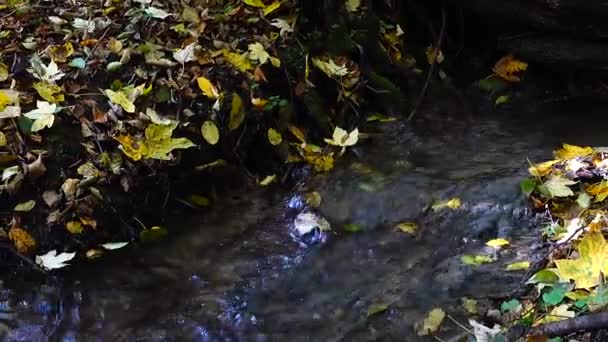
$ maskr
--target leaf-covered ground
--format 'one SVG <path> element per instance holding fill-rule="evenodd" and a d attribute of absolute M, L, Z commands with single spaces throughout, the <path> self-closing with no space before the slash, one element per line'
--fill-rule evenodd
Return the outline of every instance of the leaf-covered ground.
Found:
<path fill-rule="evenodd" d="M 35 260 L 44 268 L 55 268 L 42 261 L 48 250 L 63 258 L 52 265 L 62 265 L 74 251 L 91 258 L 131 241 L 153 241 L 168 234 L 162 226 L 162 219 L 172 205 L 184 208 L 203 208 L 213 204 L 216 178 L 212 175 L 231 167 L 246 173 L 252 182 L 262 186 L 285 180 L 298 165 L 309 165 L 315 173 L 332 170 L 336 158 L 359 140 L 358 124 L 364 120 L 366 101 L 362 93 L 384 89 L 368 87 L 353 57 L 322 51 L 309 52 L 307 42 L 316 42 L 325 34 L 301 14 L 298 1 L 167 1 L 145 0 L 121 1 L 52 1 L 0 0 L 0 200 L 0 239 L 5 241 L 2 260 Z M 386 57 L 414 68 L 413 59 L 402 52 L 404 33 L 402 27 L 384 21 L 378 39 Z M 365 6 L 360 0 L 342 3 L 343 15 L 353 18 L 361 17 Z M 388 117 L 378 114 L 369 120 L 384 120 Z"/>

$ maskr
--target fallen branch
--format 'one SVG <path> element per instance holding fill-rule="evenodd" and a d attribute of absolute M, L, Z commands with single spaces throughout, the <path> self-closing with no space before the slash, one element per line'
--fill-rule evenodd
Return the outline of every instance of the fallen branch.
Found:
<path fill-rule="evenodd" d="M 543 324 L 533 329 L 529 332 L 529 335 L 544 335 L 549 337 L 562 336 L 572 333 L 582 331 L 588 331 L 608 328 L 608 312 L 601 312 L 599 313 L 593 313 L 560 321 Z"/>

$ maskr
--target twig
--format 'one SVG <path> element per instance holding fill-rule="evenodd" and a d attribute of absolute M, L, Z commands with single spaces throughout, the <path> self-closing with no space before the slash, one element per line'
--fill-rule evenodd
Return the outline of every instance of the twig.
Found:
<path fill-rule="evenodd" d="M 529 334 L 534 335 L 544 335 L 549 337 L 565 335 L 579 331 L 586 331 L 602 329 L 608 327 L 608 312 L 600 312 L 572 318 L 556 322 L 553 322 L 540 325 L 530 331 Z"/>
<path fill-rule="evenodd" d="M 436 53 L 432 63 L 429 68 L 425 82 L 422 89 L 412 110 L 407 119 L 409 121 L 414 117 L 422 103 L 423 99 L 424 99 L 429 85 L 432 77 L 434 73 L 437 62 L 437 57 L 441 50 L 441 45 L 443 41 L 446 29 L 446 17 L 447 17 L 445 5 L 445 0 L 442 5 L 441 12 L 441 26 L 439 36 L 435 45 Z"/>

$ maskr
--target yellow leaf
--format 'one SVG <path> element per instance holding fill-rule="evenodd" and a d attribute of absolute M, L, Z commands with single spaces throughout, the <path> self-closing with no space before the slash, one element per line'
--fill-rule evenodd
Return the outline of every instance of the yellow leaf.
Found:
<path fill-rule="evenodd" d="M 401 231 L 402 232 L 411 234 L 415 234 L 417 229 L 418 229 L 418 225 L 416 223 L 408 222 L 405 222 L 397 224 L 395 228 Z"/>
<path fill-rule="evenodd" d="M 261 98 L 252 98 L 251 101 L 252 105 L 257 108 L 264 108 L 269 101 L 269 100 Z"/>
<path fill-rule="evenodd" d="M 244 54 L 240 54 L 232 52 L 226 49 L 222 50 L 224 59 L 238 69 L 239 71 L 244 72 L 255 69 L 251 63 L 250 64 L 248 57 Z"/>
<path fill-rule="evenodd" d="M 538 320 L 533 323 L 533 326 L 537 326 L 543 324 L 565 320 L 573 317 L 576 315 L 575 311 L 569 310 L 570 304 L 563 304 L 553 308 L 550 313 Z"/>
<path fill-rule="evenodd" d="M 351 12 L 355 12 L 359 10 L 361 4 L 361 0 L 346 0 L 345 5 L 347 11 Z"/>
<path fill-rule="evenodd" d="M 461 298 L 463 308 L 470 314 L 476 314 L 477 312 L 477 302 L 476 300 L 464 297 L 465 298 Z"/>
<path fill-rule="evenodd" d="M 282 140 L 282 135 L 278 131 L 273 128 L 269 128 L 267 133 L 269 142 L 274 146 L 281 144 Z"/>
<path fill-rule="evenodd" d="M 608 182 L 603 182 L 594 184 L 587 187 L 586 192 L 590 194 L 595 196 L 595 202 L 601 202 L 605 200 L 608 196 Z"/>
<path fill-rule="evenodd" d="M 52 45 L 47 49 L 49 57 L 54 61 L 63 63 L 67 61 L 67 58 L 73 55 L 74 51 L 73 45 L 69 41 L 62 45 Z"/>
<path fill-rule="evenodd" d="M 7 105 L 11 103 L 11 100 L 8 95 L 7 95 L 2 91 L 0 91 L 0 111 L 3 111 Z"/>
<path fill-rule="evenodd" d="M 259 63 L 263 65 L 263 64 L 267 63 L 268 60 L 270 56 L 261 43 L 257 42 L 254 43 L 248 45 L 249 52 L 249 57 L 250 59 L 259 61 Z"/>
<path fill-rule="evenodd" d="M 120 142 L 122 151 L 130 158 L 136 161 L 141 159 L 145 155 L 147 154 L 147 150 L 146 145 L 143 141 L 138 141 L 129 135 L 118 135 L 120 136 L 113 138 L 119 142 Z"/>
<path fill-rule="evenodd" d="M 446 315 L 446 313 L 440 308 L 433 308 L 427 315 L 424 319 L 422 323 L 417 326 L 417 332 L 418 336 L 423 336 L 431 334 L 437 331 L 442 322 Z"/>
<path fill-rule="evenodd" d="M 263 9 L 263 15 L 266 16 L 267 16 L 278 9 L 281 5 L 281 2 L 279 1 L 274 1 L 273 3 L 267 6 Z"/>
<path fill-rule="evenodd" d="M 35 82 L 33 85 L 34 88 L 43 99 L 51 103 L 59 103 L 64 101 L 64 96 L 62 93 L 62 88 L 55 84 L 53 84 L 46 82 L 43 81 L 39 82 Z"/>
<path fill-rule="evenodd" d="M 81 234 L 83 231 L 83 226 L 81 222 L 79 221 L 70 221 L 66 223 L 66 229 L 72 234 Z"/>
<path fill-rule="evenodd" d="M 288 127 L 289 130 L 300 142 L 305 143 L 306 143 L 305 135 L 304 133 L 301 129 L 296 126 L 289 124 Z"/>
<path fill-rule="evenodd" d="M 578 157 L 585 156 L 592 154 L 595 150 L 591 147 L 582 147 L 574 145 L 563 144 L 561 149 L 557 150 L 554 154 L 556 159 L 564 160 Z"/>
<path fill-rule="evenodd" d="M 591 288 L 599 284 L 600 272 L 605 275 L 608 274 L 608 245 L 600 232 L 592 231 L 585 235 L 577 247 L 579 258 L 574 260 L 566 259 L 554 260 L 561 277 L 574 280 L 575 282 L 575 288 L 586 289 Z"/>
<path fill-rule="evenodd" d="M 509 241 L 505 239 L 499 238 L 501 239 L 496 239 L 490 240 L 486 242 L 486 245 L 492 247 L 499 247 L 507 245 L 509 245 Z"/>
<path fill-rule="evenodd" d="M 203 136 L 203 137 L 209 144 L 213 145 L 217 144 L 220 138 L 219 130 L 215 123 L 210 120 L 206 120 L 201 127 L 201 132 Z"/>
<path fill-rule="evenodd" d="M 530 266 L 530 262 L 528 261 L 522 261 L 520 262 L 515 262 L 507 265 L 506 267 L 506 271 L 512 271 L 523 270 L 527 270 Z"/>
<path fill-rule="evenodd" d="M 493 70 L 494 74 L 502 78 L 507 81 L 512 82 L 519 82 L 520 78 L 517 74 L 526 70 L 528 65 L 528 64 L 515 58 L 511 54 L 503 57 L 494 65 Z"/>
<path fill-rule="evenodd" d="M 310 154 L 304 154 L 304 158 L 309 164 L 313 165 L 315 172 L 326 172 L 332 170 L 334 166 L 335 161 L 332 155 Z"/>
<path fill-rule="evenodd" d="M 210 80 L 202 76 L 197 78 L 197 82 L 199 87 L 204 94 L 206 96 L 211 99 L 216 99 L 219 97 L 219 93 L 216 87 L 212 84 Z"/>
<path fill-rule="evenodd" d="M 21 253 L 28 253 L 33 251 L 36 247 L 36 241 L 28 232 L 21 228 L 11 228 L 8 233 L 8 237 L 13 243 L 16 249 Z"/>
<path fill-rule="evenodd" d="M 8 142 L 6 136 L 3 132 L 0 131 L 0 147 L 2 147 L 6 146 Z"/>
<path fill-rule="evenodd" d="M 232 97 L 231 108 L 229 119 L 228 127 L 231 131 L 236 129 L 240 127 L 243 122 L 245 118 L 245 113 L 242 99 L 237 93 L 233 93 Z"/>
<path fill-rule="evenodd" d="M 433 211 L 437 211 L 447 207 L 448 208 L 454 210 L 458 209 L 461 205 L 461 202 L 459 198 L 454 197 L 446 201 L 440 201 L 433 204 L 431 208 Z"/>
<path fill-rule="evenodd" d="M 539 163 L 529 167 L 528 172 L 533 176 L 538 177 L 542 177 L 548 174 L 552 171 L 552 166 L 561 161 L 559 160 L 551 160 L 545 162 Z"/>
<path fill-rule="evenodd" d="M 242 0 L 243 2 L 244 3 L 250 6 L 261 8 L 267 7 L 266 6 L 262 0 Z"/>
<path fill-rule="evenodd" d="M 151 124 L 146 128 L 145 133 L 146 138 L 145 143 L 147 150 L 144 156 L 147 158 L 166 160 L 170 159 L 169 153 L 176 149 L 187 149 L 196 145 L 186 138 L 171 138 L 172 134 L 178 123 L 174 123 L 170 125 L 163 125 Z"/>
<path fill-rule="evenodd" d="M 7 80 L 9 76 L 9 71 L 7 66 L 6 65 L 6 64 L 0 62 L 0 82 L 3 82 Z"/>
<path fill-rule="evenodd" d="M 135 107 L 134 103 L 130 100 L 129 99 L 125 93 L 121 91 L 116 92 L 110 89 L 109 89 L 104 90 L 104 91 L 106 95 L 110 100 L 113 103 L 121 106 L 126 112 L 130 113 L 134 113 L 135 111 Z"/>
<path fill-rule="evenodd" d="M 259 182 L 259 185 L 262 186 L 267 186 L 275 181 L 277 177 L 276 174 L 271 175 L 267 176 L 263 179 L 263 180 Z"/>
<path fill-rule="evenodd" d="M 269 59 L 271 63 L 274 67 L 279 68 L 281 66 L 281 62 L 280 59 L 270 56 Z"/>

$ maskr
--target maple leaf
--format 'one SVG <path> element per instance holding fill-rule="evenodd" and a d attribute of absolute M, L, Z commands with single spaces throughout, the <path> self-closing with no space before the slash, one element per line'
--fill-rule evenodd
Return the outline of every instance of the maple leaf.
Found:
<path fill-rule="evenodd" d="M 595 151 L 592 147 L 582 147 L 574 145 L 566 144 L 564 143 L 561 149 L 557 150 L 554 154 L 555 158 L 563 160 L 590 155 Z"/>
<path fill-rule="evenodd" d="M 513 55 L 508 55 L 503 57 L 494 65 L 493 70 L 494 74 L 500 77 L 506 81 L 513 82 L 520 82 L 520 77 L 516 74 L 523 71 L 527 69 L 528 64 L 515 58 Z"/>
<path fill-rule="evenodd" d="M 249 52 L 249 58 L 253 60 L 258 60 L 262 65 L 266 63 L 270 57 L 270 56 L 261 43 L 257 42 L 254 43 L 248 45 Z"/>
<path fill-rule="evenodd" d="M 294 31 L 289 22 L 283 19 L 277 18 L 276 18 L 271 21 L 271 26 L 273 26 L 279 29 L 279 33 L 281 37 L 285 37 L 287 33 L 293 32 Z"/>
<path fill-rule="evenodd" d="M 46 127 L 51 128 L 54 122 L 54 114 L 62 109 L 55 104 L 44 101 L 37 101 L 37 106 L 38 108 L 23 114 L 34 121 L 31 128 L 31 132 L 36 132 L 41 130 Z"/>
<path fill-rule="evenodd" d="M 337 126 L 336 126 L 331 139 L 324 138 L 324 141 L 331 145 L 343 147 L 352 146 L 356 144 L 359 136 L 359 132 L 357 128 L 349 133 L 345 130 Z"/>
<path fill-rule="evenodd" d="M 565 197 L 572 196 L 574 195 L 573 191 L 567 186 L 576 184 L 576 182 L 562 176 L 556 175 L 551 177 L 543 184 L 552 197 Z"/>
<path fill-rule="evenodd" d="M 608 274 L 608 245 L 602 234 L 596 231 L 593 231 L 586 234 L 578 245 L 578 250 L 579 258 L 575 260 L 566 259 L 554 260 L 560 275 L 564 278 L 575 280 L 575 287 L 585 289 L 591 288 L 599 284 L 600 277 L 600 273 Z"/>

